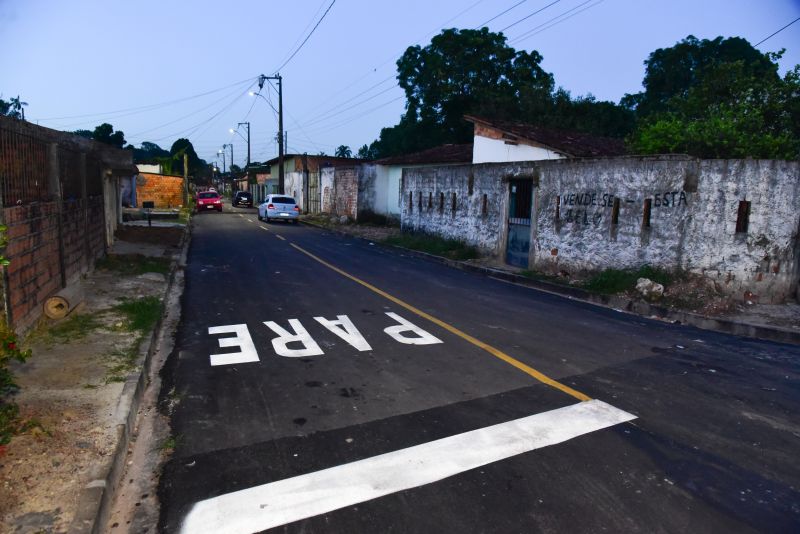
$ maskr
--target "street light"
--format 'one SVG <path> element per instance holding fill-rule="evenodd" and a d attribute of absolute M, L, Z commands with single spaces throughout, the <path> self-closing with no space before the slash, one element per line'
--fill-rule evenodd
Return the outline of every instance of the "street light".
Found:
<path fill-rule="evenodd" d="M 241 122 L 237 124 L 236 129 L 231 128 L 229 133 L 235 133 L 241 137 L 241 138 L 247 142 L 247 159 L 246 168 L 250 166 L 251 161 L 250 144 L 250 122 Z M 246 125 L 247 129 L 247 137 L 245 138 L 238 130 L 241 125 Z"/>

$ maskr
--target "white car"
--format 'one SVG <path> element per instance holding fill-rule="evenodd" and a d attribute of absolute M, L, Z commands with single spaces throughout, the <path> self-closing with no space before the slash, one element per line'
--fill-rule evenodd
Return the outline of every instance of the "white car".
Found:
<path fill-rule="evenodd" d="M 266 200 L 258 206 L 258 220 L 264 220 L 269 223 L 272 220 L 283 220 L 290 221 L 296 224 L 299 218 L 300 210 L 294 198 L 284 195 L 272 194 L 267 196 Z"/>

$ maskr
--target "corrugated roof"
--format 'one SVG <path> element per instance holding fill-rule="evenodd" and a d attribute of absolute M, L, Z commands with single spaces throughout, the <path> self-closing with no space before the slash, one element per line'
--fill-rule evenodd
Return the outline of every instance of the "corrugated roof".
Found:
<path fill-rule="evenodd" d="M 473 143 L 465 144 L 447 144 L 411 154 L 389 157 L 373 161 L 374 163 L 382 165 L 401 165 L 424 164 L 468 164 L 472 162 L 473 152 Z"/>
<path fill-rule="evenodd" d="M 541 127 L 529 124 L 517 122 L 496 120 L 466 115 L 464 120 L 493 128 L 516 137 L 543 145 L 556 151 L 572 157 L 605 157 L 626 155 L 627 153 L 624 143 L 621 139 L 592 135 L 587 133 Z"/>

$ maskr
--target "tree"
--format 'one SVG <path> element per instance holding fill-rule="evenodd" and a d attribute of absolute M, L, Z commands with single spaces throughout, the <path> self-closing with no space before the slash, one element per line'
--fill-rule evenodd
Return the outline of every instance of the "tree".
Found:
<path fill-rule="evenodd" d="M 365 143 L 362 147 L 360 147 L 357 153 L 357 157 L 361 159 L 366 159 L 368 160 L 377 159 L 376 151 L 372 149 Z"/>
<path fill-rule="evenodd" d="M 96 141 L 110 145 L 121 149 L 125 144 L 124 133 L 121 131 L 114 131 L 114 127 L 108 123 L 103 123 L 95 128 L 92 134 L 92 138 Z"/>
<path fill-rule="evenodd" d="M 505 35 L 483 28 L 479 30 L 448 29 L 435 36 L 427 47 L 410 46 L 397 62 L 399 86 L 406 92 L 406 113 L 398 126 L 405 132 L 421 135 L 418 142 L 420 149 L 446 142 L 466 142 L 472 137 L 472 127 L 462 119 L 465 114 L 484 115 L 500 119 L 518 119 L 521 115 L 533 115 L 548 107 L 554 85 L 553 76 L 541 69 L 542 56 L 537 52 L 517 51 L 507 45 Z M 386 135 L 391 136 L 396 132 L 388 131 Z"/>
<path fill-rule="evenodd" d="M 448 29 L 433 38 L 428 46 L 410 46 L 397 62 L 399 86 L 406 92 L 406 109 L 397 125 L 382 129 L 377 140 L 359 150 L 373 159 L 418 151 L 445 143 L 463 143 L 472 141 L 473 128 L 462 116 L 469 114 L 495 119 L 518 121 L 557 128 L 578 130 L 605 136 L 624 137 L 630 133 L 634 125 L 634 112 L 612 102 L 600 102 L 590 95 L 573 99 L 567 90 L 554 91 L 554 76 L 541 68 L 542 56 L 537 52 L 517 51 L 507 45 L 504 35 L 484 28 L 479 30 Z"/>
<path fill-rule="evenodd" d="M 350 158 L 352 155 L 352 151 L 349 146 L 343 145 L 341 145 L 336 149 L 335 154 L 336 157 L 345 158 Z"/>
<path fill-rule="evenodd" d="M 635 109 L 640 117 L 673 110 L 674 103 L 686 98 L 692 89 L 704 84 L 721 65 L 741 62 L 741 73 L 746 79 L 763 78 L 773 81 L 778 79 L 778 65 L 773 61 L 781 57 L 763 53 L 751 46 L 747 40 L 739 37 L 707 39 L 700 40 L 691 35 L 671 47 L 654 50 L 644 62 L 646 69 L 643 84 L 646 91 L 624 97 L 622 103 L 628 107 Z M 728 87 L 716 85 L 712 100 L 719 100 L 730 97 L 733 93 Z"/>
<path fill-rule="evenodd" d="M 171 156 L 170 152 L 160 147 L 158 144 L 146 141 L 141 143 L 141 147 L 137 148 L 130 145 L 125 148 L 131 148 L 134 153 L 134 163 L 154 162 L 158 158 L 163 158 Z"/>
<path fill-rule="evenodd" d="M 749 157 L 797 159 L 800 154 L 800 65 L 781 78 L 777 73 L 779 54 L 762 53 L 754 49 L 745 39 L 735 38 L 699 41 L 690 36 L 671 48 L 655 50 L 646 63 L 645 91 L 629 98 L 628 106 L 632 102 L 638 116 L 638 127 L 628 141 L 634 151 L 641 153 L 684 153 L 705 158 L 742 158 Z M 678 81 L 664 81 L 664 72 L 672 72 Z"/>
<path fill-rule="evenodd" d="M 24 107 L 29 104 L 26 102 L 21 102 L 19 94 L 18 96 L 7 101 L 0 98 L 0 115 L 6 116 L 17 119 L 25 120 Z"/>

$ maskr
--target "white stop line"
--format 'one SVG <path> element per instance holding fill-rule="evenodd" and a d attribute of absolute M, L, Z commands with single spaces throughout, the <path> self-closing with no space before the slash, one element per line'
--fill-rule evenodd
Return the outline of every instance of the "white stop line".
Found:
<path fill-rule="evenodd" d="M 596 399 L 475 430 L 339 466 L 230 493 L 196 503 L 184 520 L 181 532 L 185 534 L 250 534 L 441 480 L 454 475 L 546 446 L 557 444 L 588 433 L 635 419 L 633 415 Z"/>

